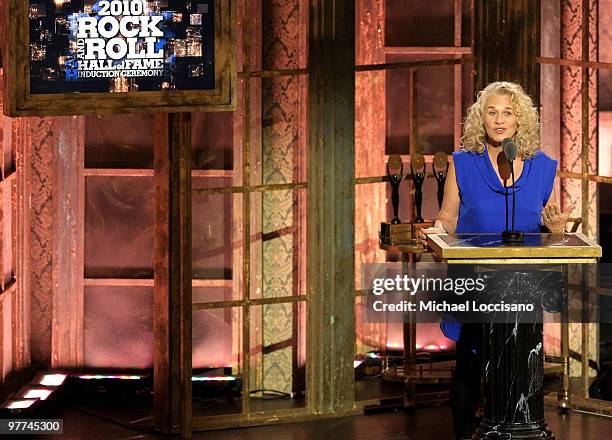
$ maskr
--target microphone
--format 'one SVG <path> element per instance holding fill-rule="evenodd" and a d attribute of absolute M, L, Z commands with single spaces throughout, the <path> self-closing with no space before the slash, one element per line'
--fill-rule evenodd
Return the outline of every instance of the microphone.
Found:
<path fill-rule="evenodd" d="M 502 231 L 502 243 L 507 244 L 519 244 L 523 243 L 525 233 L 515 230 L 515 214 L 516 210 L 515 181 L 515 177 L 513 163 L 518 155 L 518 148 L 514 141 L 510 138 L 507 138 L 502 141 L 502 148 L 505 156 L 510 164 L 512 180 L 512 217 L 511 230 Z M 507 203 L 506 204 L 506 226 L 508 223 Z M 507 195 L 507 188 L 506 193 Z"/>
<path fill-rule="evenodd" d="M 502 141 L 502 148 L 505 155 L 509 162 L 511 163 L 515 160 L 518 155 L 518 148 L 517 146 L 511 138 L 507 138 Z"/>

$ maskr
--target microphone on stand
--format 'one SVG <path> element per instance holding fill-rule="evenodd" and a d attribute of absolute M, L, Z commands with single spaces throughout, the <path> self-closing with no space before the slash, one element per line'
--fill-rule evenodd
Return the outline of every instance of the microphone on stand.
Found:
<path fill-rule="evenodd" d="M 510 164 L 512 180 L 512 215 L 511 230 L 506 230 L 502 232 L 502 242 L 505 244 L 521 244 L 524 240 L 524 233 L 520 231 L 515 231 L 515 213 L 516 209 L 515 182 L 515 177 L 513 165 L 513 162 L 518 155 L 518 148 L 512 139 L 507 138 L 502 141 L 502 148 L 505 156 Z M 506 226 L 508 223 L 507 203 L 506 204 Z"/>
<path fill-rule="evenodd" d="M 508 187 L 506 186 L 504 187 L 505 193 L 505 216 L 506 214 L 505 223 L 505 230 L 508 230 L 509 228 L 508 215 Z"/>

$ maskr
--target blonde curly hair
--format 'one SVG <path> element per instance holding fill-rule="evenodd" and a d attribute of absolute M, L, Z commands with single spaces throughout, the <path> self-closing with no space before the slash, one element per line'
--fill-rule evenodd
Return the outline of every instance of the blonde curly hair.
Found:
<path fill-rule="evenodd" d="M 505 95 L 510 97 L 513 109 L 517 117 L 517 130 L 513 138 L 518 148 L 519 156 L 525 160 L 533 157 L 540 148 L 540 125 L 538 113 L 531 99 L 524 91 L 521 86 L 515 83 L 502 81 L 492 83 L 478 93 L 476 102 L 469 108 L 464 122 L 463 133 L 461 144 L 464 150 L 481 154 L 485 151 L 486 134 L 484 123 L 485 104 L 488 97 L 494 95 Z"/>

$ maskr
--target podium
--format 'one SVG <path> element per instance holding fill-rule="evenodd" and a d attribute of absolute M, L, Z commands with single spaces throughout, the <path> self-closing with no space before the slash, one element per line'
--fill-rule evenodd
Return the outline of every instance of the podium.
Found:
<path fill-rule="evenodd" d="M 503 324 L 495 323 L 485 324 L 483 347 L 483 361 L 485 365 L 485 404 L 483 421 L 472 436 L 472 440 L 489 439 L 554 439 L 553 433 L 548 429 L 544 416 L 544 396 L 542 384 L 544 359 L 542 322 L 526 324 L 517 322 L 516 324 Z M 601 246 L 580 233 L 560 234 L 526 234 L 523 245 L 506 245 L 502 243 L 501 234 L 433 234 L 428 236 L 428 245 L 440 259 L 450 264 L 499 265 L 558 265 L 595 263 L 602 254 Z M 564 381 L 562 401 L 569 405 L 569 365 L 568 350 L 566 346 L 563 352 Z M 567 321 L 562 326 L 562 331 L 567 332 Z"/>

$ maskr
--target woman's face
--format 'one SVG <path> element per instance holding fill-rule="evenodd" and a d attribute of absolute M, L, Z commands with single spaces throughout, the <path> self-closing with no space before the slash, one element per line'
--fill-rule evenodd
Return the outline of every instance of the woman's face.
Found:
<path fill-rule="evenodd" d="M 489 143 L 494 146 L 499 146 L 504 139 L 513 137 L 518 127 L 516 114 L 513 109 L 510 97 L 506 95 L 490 95 L 485 102 L 484 125 Z"/>

